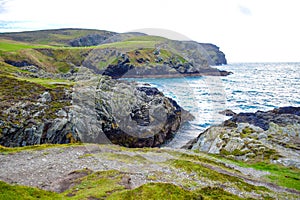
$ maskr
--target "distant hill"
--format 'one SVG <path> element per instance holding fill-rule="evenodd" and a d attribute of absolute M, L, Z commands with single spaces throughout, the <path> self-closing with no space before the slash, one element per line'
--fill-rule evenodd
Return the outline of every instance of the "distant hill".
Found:
<path fill-rule="evenodd" d="M 61 72 L 65 73 L 71 71 L 74 67 L 83 65 L 91 69 L 97 73 L 103 73 L 117 77 L 128 74 L 143 76 L 148 75 L 153 76 L 170 74 L 171 76 L 184 75 L 227 75 L 229 74 L 208 66 L 225 64 L 227 63 L 224 52 L 223 54 L 216 45 L 200 43 L 192 41 L 178 41 L 156 36 L 149 36 L 143 33 L 131 32 L 133 33 L 117 33 L 109 31 L 86 29 L 58 29 L 54 30 L 48 30 L 32 31 L 13 33 L 0 33 L 0 45 L 1 61 L 7 64 L 19 67 L 32 65 L 49 72 Z M 131 56 L 127 55 L 128 53 L 141 50 L 149 54 L 151 58 L 143 58 L 139 55 L 131 54 Z M 129 62 L 121 64 L 122 56 L 130 57 Z M 154 53 L 152 57 L 149 53 L 150 52 Z M 182 58 L 175 62 L 176 58 Z M 161 51 L 165 54 L 159 55 Z"/>
<path fill-rule="evenodd" d="M 5 33 L 1 33 L 0 35 L 1 39 L 5 39 L 17 41 L 21 42 L 25 42 L 34 44 L 38 44 L 58 46 L 72 46 L 72 41 L 75 45 L 76 43 L 76 39 L 84 38 L 95 37 L 99 37 L 105 40 L 106 39 L 112 36 L 117 34 L 117 33 L 109 31 L 89 29 L 73 29 L 67 28 L 69 29 L 60 29 L 46 30 L 32 31 Z M 96 43 L 92 45 L 97 45 Z"/>

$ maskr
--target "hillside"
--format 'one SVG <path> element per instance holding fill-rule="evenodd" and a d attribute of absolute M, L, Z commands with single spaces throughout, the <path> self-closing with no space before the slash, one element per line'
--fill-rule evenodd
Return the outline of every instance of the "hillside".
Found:
<path fill-rule="evenodd" d="M 126 68 L 125 73 L 142 76 L 169 75 L 175 76 L 186 75 L 227 75 L 229 74 L 210 67 L 209 65 L 215 65 L 226 64 L 225 55 L 215 45 L 195 43 L 179 41 L 175 41 L 160 37 L 153 36 L 149 36 L 139 33 L 123 33 L 119 34 L 114 32 L 93 30 L 77 29 L 60 29 L 13 33 L 0 33 L 0 49 L 1 61 L 11 65 L 19 67 L 30 66 L 35 66 L 48 72 L 61 72 L 66 73 L 71 71 L 77 66 L 85 66 L 97 73 L 103 73 L 107 67 L 110 72 L 116 73 L 116 77 L 120 76 L 118 68 Z M 142 72 L 138 71 L 128 72 L 133 68 L 138 69 L 136 62 L 142 57 L 139 55 L 132 55 L 130 61 L 125 65 L 117 66 L 117 60 L 121 57 L 126 57 L 128 52 L 137 50 L 150 49 L 153 53 L 156 52 L 155 58 L 148 62 L 146 57 L 143 63 L 139 62 L 138 66 L 142 66 L 146 70 Z M 172 63 L 176 57 L 180 57 L 180 62 Z M 163 57 L 159 55 L 160 50 L 166 52 Z M 161 74 L 157 74 L 160 70 Z"/>
<path fill-rule="evenodd" d="M 79 41 L 76 40 L 80 38 L 85 42 L 92 45 L 96 45 L 100 43 L 99 41 L 104 40 L 118 33 L 107 31 L 87 29 L 56 29 L 54 30 L 46 30 L 34 31 L 5 33 L 1 33 L 0 35 L 2 39 L 13 40 L 13 41 L 24 42 L 34 44 L 39 44 L 55 46 L 79 46 Z"/>

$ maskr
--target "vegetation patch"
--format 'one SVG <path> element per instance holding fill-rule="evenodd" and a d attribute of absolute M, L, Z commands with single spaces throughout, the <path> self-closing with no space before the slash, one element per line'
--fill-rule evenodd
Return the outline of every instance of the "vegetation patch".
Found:
<path fill-rule="evenodd" d="M 178 160 L 172 160 L 170 164 L 175 167 L 183 170 L 189 173 L 195 173 L 197 174 L 199 178 L 205 178 L 213 181 L 217 181 L 223 183 L 231 184 L 239 189 L 243 191 L 249 192 L 254 191 L 263 191 L 268 190 L 268 189 L 249 184 L 245 182 L 241 179 L 236 177 L 225 174 L 220 173 L 212 169 L 205 167 L 202 165 L 198 163 L 194 163 L 190 161 Z"/>
<path fill-rule="evenodd" d="M 255 132 L 253 129 L 247 126 L 248 127 L 246 127 L 243 129 L 241 135 L 240 133 L 241 138 L 245 138 L 249 136 L 250 134 Z"/>
<path fill-rule="evenodd" d="M 0 39 L 0 51 L 10 52 L 15 51 L 17 51 L 23 49 L 41 48 L 44 48 L 48 46 L 37 45 L 34 45 L 26 43 L 19 42 L 8 40 Z"/>
<path fill-rule="evenodd" d="M 52 200 L 58 199 L 62 199 L 62 195 L 56 193 L 43 190 L 31 187 L 15 185 L 10 185 L 2 181 L 0 181 L 0 200 L 5 200 L 24 199 L 33 200 L 37 199 Z"/>
<path fill-rule="evenodd" d="M 125 188 L 121 181 L 124 174 L 118 171 L 114 170 L 110 170 L 108 171 L 96 172 L 82 178 L 75 180 L 75 186 L 68 190 L 63 193 L 64 197 L 68 199 L 102 199 L 106 198 L 115 192 L 124 190 Z"/>
<path fill-rule="evenodd" d="M 247 168 L 251 168 L 262 171 L 269 172 L 270 174 L 265 176 L 266 181 L 282 186 L 288 188 L 295 189 L 300 191 L 300 169 L 292 167 L 288 167 L 278 164 L 273 164 L 268 161 L 260 161 L 258 162 L 254 160 L 252 160 L 249 162 L 244 162 L 232 159 L 226 159 L 223 157 L 219 155 L 210 155 L 217 158 L 225 162 L 233 163 L 239 166 Z"/>
<path fill-rule="evenodd" d="M 295 189 L 300 191 L 300 169 L 290 167 L 286 167 L 281 165 L 268 163 L 264 162 L 260 162 L 252 164 L 248 164 L 240 162 L 238 162 L 241 166 L 250 167 L 251 167 L 258 170 L 265 171 L 269 172 L 271 174 L 266 176 L 267 180 L 278 185 L 289 188 Z"/>
<path fill-rule="evenodd" d="M 217 200 L 218 199 L 235 200 L 240 200 L 244 199 L 225 191 L 225 190 L 222 189 L 217 187 L 206 187 L 202 189 L 198 192 L 205 198 L 203 199 L 213 199 Z"/>
<path fill-rule="evenodd" d="M 132 199 L 149 200 L 176 199 L 198 199 L 200 200 L 204 198 L 199 194 L 195 192 L 182 189 L 182 188 L 173 184 L 167 183 L 149 183 L 144 185 L 143 185 L 133 190 L 129 190 L 116 193 L 111 195 L 108 199 Z"/>
<path fill-rule="evenodd" d="M 12 147 L 14 148 L 9 147 L 5 147 L 0 145 L 0 153 L 3 154 L 17 153 L 23 151 L 30 151 L 43 150 L 51 148 L 63 148 L 79 146 L 84 145 L 81 143 L 78 143 L 74 144 L 48 144 L 36 145 L 20 147 Z"/>
<path fill-rule="evenodd" d="M 133 156 L 125 154 L 115 153 L 102 153 L 98 155 L 100 156 L 104 156 L 107 158 L 105 159 L 115 160 L 126 163 L 131 163 L 135 162 L 140 163 L 147 163 L 147 159 L 143 157 L 140 155 L 133 155 Z"/>

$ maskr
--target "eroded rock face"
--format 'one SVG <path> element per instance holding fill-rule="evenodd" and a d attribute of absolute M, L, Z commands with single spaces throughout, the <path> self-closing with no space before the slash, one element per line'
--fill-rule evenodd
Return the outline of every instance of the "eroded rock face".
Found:
<path fill-rule="evenodd" d="M 99 119 L 102 126 L 102 130 L 112 143 L 122 145 L 128 147 L 152 147 L 159 146 L 174 137 L 174 136 L 180 125 L 187 119 L 192 117 L 185 111 L 174 101 L 166 97 L 159 91 L 156 88 L 148 87 L 144 85 L 141 86 L 136 83 L 130 83 L 122 81 L 111 80 L 109 77 L 103 76 L 100 81 L 96 93 L 96 110 Z"/>
<path fill-rule="evenodd" d="M 38 87 L 32 83 L 20 81 L 14 84 L 31 89 L 32 94 L 24 90 L 22 94 L 14 99 L 8 96 L 4 99 L 1 105 L 3 109 L 0 113 L 0 145 L 14 147 L 50 143 L 69 143 L 73 142 L 102 143 L 108 144 L 112 143 L 130 147 L 152 147 L 161 145 L 173 137 L 181 124 L 187 119 L 191 119 L 192 116 L 181 108 L 175 101 L 164 96 L 158 89 L 150 87 L 146 85 L 140 85 L 123 81 L 117 81 L 105 76 L 101 77 L 99 83 L 99 77 L 91 75 L 88 79 L 84 76 L 80 76 L 81 72 L 79 70 L 78 75 L 79 81 L 71 88 L 63 88 L 47 89 L 40 86 Z M 3 79 L 3 83 L 11 84 L 12 80 Z M 2 92 L 10 94 L 9 88 Z M 35 86 L 37 90 L 32 90 Z"/>
<path fill-rule="evenodd" d="M 192 149 L 197 149 L 201 151 L 228 156 L 240 160 L 269 160 L 275 163 L 280 163 L 288 166 L 292 166 L 300 168 L 300 121 L 299 112 L 300 108 L 292 107 L 285 107 L 266 112 L 246 113 L 237 114 L 230 119 L 225 121 L 223 125 L 215 126 L 208 129 L 199 135 L 194 141 L 190 142 L 189 147 Z"/>

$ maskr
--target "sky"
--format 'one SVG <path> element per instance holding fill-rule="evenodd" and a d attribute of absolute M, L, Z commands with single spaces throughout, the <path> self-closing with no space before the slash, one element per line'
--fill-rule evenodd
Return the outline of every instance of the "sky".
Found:
<path fill-rule="evenodd" d="M 118 32 L 142 31 L 170 36 L 179 39 L 190 39 L 200 42 L 216 44 L 225 54 L 228 62 L 300 62 L 300 33 L 299 28 L 300 10 L 300 0 L 294 0 L 150 0 L 54 0 L 0 0 L 0 32 L 9 32 L 61 28 L 87 28 L 107 30 Z"/>

